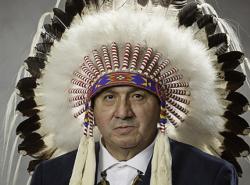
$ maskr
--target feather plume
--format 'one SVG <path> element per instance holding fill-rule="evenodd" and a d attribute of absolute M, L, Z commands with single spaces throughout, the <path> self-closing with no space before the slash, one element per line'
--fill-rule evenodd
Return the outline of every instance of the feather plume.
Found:
<path fill-rule="evenodd" d="M 40 117 L 37 115 L 35 115 L 23 121 L 17 126 L 16 131 L 16 135 L 20 135 L 21 138 L 23 138 L 29 134 L 35 131 L 36 130 L 38 130 L 41 126 L 40 122 L 39 124 Z"/>
<path fill-rule="evenodd" d="M 248 122 L 236 114 L 232 112 L 228 111 L 227 110 L 224 114 L 224 116 L 227 120 L 227 122 L 225 124 L 225 128 L 237 135 L 248 135 L 250 132 L 249 124 L 247 123 Z"/>
<path fill-rule="evenodd" d="M 228 43 L 229 43 L 227 34 L 223 33 L 218 33 L 208 36 L 208 44 L 209 48 L 215 47 L 220 45 L 223 44 L 228 45 Z"/>
<path fill-rule="evenodd" d="M 138 4 L 143 5 L 141 6 L 146 6 L 148 4 L 149 0 L 137 0 Z"/>
<path fill-rule="evenodd" d="M 44 27 L 45 30 L 47 34 L 48 34 L 54 38 L 58 40 L 60 40 L 60 39 L 62 36 L 62 32 L 61 32 L 55 27 L 50 24 L 45 24 Z"/>
<path fill-rule="evenodd" d="M 218 63 L 221 63 L 222 65 L 221 69 L 224 70 L 232 70 L 239 66 L 241 62 L 244 55 L 242 52 L 238 51 L 232 51 L 228 52 L 218 56 Z"/>
<path fill-rule="evenodd" d="M 18 81 L 16 88 L 20 90 L 29 89 L 33 89 L 37 87 L 36 78 L 32 77 L 25 77 L 27 78 L 23 78 Z"/>
<path fill-rule="evenodd" d="M 34 99 L 32 98 L 28 99 L 26 99 L 18 103 L 17 108 L 16 106 L 16 110 L 20 111 L 23 115 L 23 116 L 27 116 L 30 117 L 34 115 L 38 112 L 40 111 L 37 108 L 36 110 L 37 105 Z"/>
<path fill-rule="evenodd" d="M 202 16 L 197 20 L 197 24 L 199 28 L 200 29 L 201 29 L 205 27 L 206 33 L 207 35 L 211 35 L 214 34 L 215 31 L 217 26 L 217 21 L 215 16 L 214 15 L 206 14 Z"/>
<path fill-rule="evenodd" d="M 52 43 L 40 43 L 36 44 L 36 45 L 35 49 L 39 52 L 45 54 L 49 53 L 50 51 L 50 49 L 52 45 Z"/>
<path fill-rule="evenodd" d="M 51 43 L 49 44 L 53 45 L 54 39 L 55 38 L 45 32 L 41 32 L 41 34 L 40 35 L 43 43 Z"/>
<path fill-rule="evenodd" d="M 60 9 L 58 8 L 53 8 L 54 16 L 56 16 L 56 18 L 60 21 L 63 26 L 68 27 L 69 27 L 72 19 L 69 18 L 67 14 Z"/>
<path fill-rule="evenodd" d="M 32 77 L 36 78 L 40 78 L 41 76 L 41 70 L 45 68 L 45 61 L 43 59 L 36 57 L 28 57 L 24 62 L 26 63 L 28 67 L 27 71 L 32 75 Z"/>
<path fill-rule="evenodd" d="M 243 57 L 244 55 L 245 54 L 239 51 L 231 51 L 229 52 L 228 52 L 218 56 L 218 61 L 219 63 L 228 61 L 241 60 Z"/>
<path fill-rule="evenodd" d="M 52 21 L 52 27 L 59 32 L 63 34 L 66 28 L 67 27 L 63 24 L 62 23 L 56 16 L 53 16 Z"/>
<path fill-rule="evenodd" d="M 74 17 L 77 13 L 78 14 L 81 16 L 82 11 L 85 5 L 84 6 L 84 1 L 80 0 L 67 0 L 65 4 L 65 11 L 70 17 Z"/>
<path fill-rule="evenodd" d="M 245 80 L 246 80 L 246 76 L 242 73 L 238 71 L 225 71 L 224 76 L 224 80 L 227 81 L 228 81 L 227 88 L 228 89 L 232 91 L 235 91 L 243 85 Z"/>
<path fill-rule="evenodd" d="M 18 151 L 24 154 L 26 153 L 26 155 L 31 155 L 36 153 L 40 151 L 45 148 L 45 144 L 43 140 L 41 135 L 37 133 L 32 133 L 28 135 L 24 138 L 24 139 L 18 146 Z"/>
<path fill-rule="evenodd" d="M 179 20 L 179 24 L 180 26 L 183 25 L 186 27 L 188 27 L 192 25 L 202 14 L 201 10 L 199 9 L 197 5 L 199 5 L 195 2 L 192 2 L 187 5 L 179 12 L 178 16 Z"/>
<path fill-rule="evenodd" d="M 224 151 L 225 150 L 227 150 L 231 152 L 234 157 L 244 157 L 248 156 L 250 152 L 250 148 L 246 142 L 241 138 L 235 135 L 234 133 L 230 132 L 221 132 L 220 134 L 225 138 L 223 142 Z"/>
<path fill-rule="evenodd" d="M 249 102 L 247 98 L 243 95 L 238 92 L 231 92 L 231 93 L 227 95 L 226 99 L 232 101 L 234 103 L 236 103 L 240 105 L 241 106 L 245 106 L 249 105 Z"/>

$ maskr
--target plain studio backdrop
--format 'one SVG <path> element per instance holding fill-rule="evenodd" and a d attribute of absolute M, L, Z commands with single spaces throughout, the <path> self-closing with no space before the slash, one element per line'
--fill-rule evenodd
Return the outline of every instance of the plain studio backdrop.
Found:
<path fill-rule="evenodd" d="M 51 11 L 57 0 L 17 0 L 7 1 L 1 0 L 0 3 L 0 119 L 1 117 L 0 128 L 2 129 L 3 118 L 5 113 L 8 100 L 15 87 L 15 81 L 18 70 L 28 56 L 33 36 L 36 31 L 39 18 L 45 12 Z M 250 12 L 249 8 L 250 4 L 250 0 L 210 0 L 206 1 L 214 5 L 220 17 L 224 18 L 230 22 L 234 27 L 242 42 L 246 56 L 250 59 Z M 22 158 L 16 185 L 26 185 L 28 178 L 28 174 L 26 170 L 28 162 L 27 157 Z M 240 185 L 249 185 L 250 179 L 250 165 L 244 160 L 240 160 L 244 172 L 243 174 L 243 178 L 240 178 Z M 13 166 L 8 170 L 11 172 L 10 181 L 12 183 L 14 177 L 13 175 L 16 169 L 16 165 L 18 157 L 17 150 L 16 148 L 15 154 L 15 158 L 13 162 Z M 8 168 L 5 168 L 4 175 L 2 178 L 0 175 L 0 185 L 6 185 Z M 241 90 L 250 100 L 250 94 L 249 89 L 247 89 L 245 85 Z M 243 117 L 250 122 L 250 114 L 246 113 Z M 16 134 L 13 131 L 11 143 L 13 143 Z M 2 147 L 3 141 L 3 136 L 0 134 L 0 144 Z M 4 161 L 0 161 L 0 170 L 2 167 Z M 64 0 L 61 3 L 64 9 Z M 12 146 L 9 146 L 9 154 L 11 149 Z M 8 160 L 5 166 L 8 166 L 9 160 Z M 250 139 L 248 139 L 247 143 L 250 143 Z"/>

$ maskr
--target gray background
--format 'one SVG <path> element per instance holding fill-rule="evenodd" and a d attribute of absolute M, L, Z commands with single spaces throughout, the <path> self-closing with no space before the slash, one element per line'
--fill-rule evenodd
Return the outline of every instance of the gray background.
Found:
<path fill-rule="evenodd" d="M 53 10 L 52 9 L 57 0 L 16 0 L 8 1 L 0 0 L 0 117 L 3 118 L 7 102 L 15 86 L 15 79 L 18 70 L 29 53 L 30 46 L 33 36 L 36 31 L 38 21 L 40 17 L 44 12 Z M 250 19 L 249 0 L 210 0 L 209 2 L 213 4 L 220 16 L 226 19 L 233 24 L 242 42 L 245 49 L 246 56 L 250 57 Z M 241 161 L 244 171 L 243 178 L 240 179 L 240 185 L 250 185 L 250 164 L 246 164 L 246 161 Z M 26 184 L 27 178 L 27 174 L 25 170 L 27 166 L 27 161 L 24 160 L 21 167 L 17 185 Z M 249 89 L 242 87 L 249 100 L 250 96 Z M 0 185 L 5 185 L 4 179 L 0 179 Z M 245 116 L 249 122 L 249 113 L 243 116 Z M 0 145 L 3 139 L 0 135 Z M 2 119 L 1 120 L 0 124 L 1 125 Z"/>

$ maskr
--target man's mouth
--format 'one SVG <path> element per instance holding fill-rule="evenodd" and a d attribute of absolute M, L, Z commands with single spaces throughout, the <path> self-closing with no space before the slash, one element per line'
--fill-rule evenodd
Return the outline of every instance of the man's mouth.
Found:
<path fill-rule="evenodd" d="M 121 135 L 125 135 L 128 134 L 136 128 L 137 127 L 128 125 L 126 126 L 120 126 L 115 128 L 114 131 L 119 134 Z"/>

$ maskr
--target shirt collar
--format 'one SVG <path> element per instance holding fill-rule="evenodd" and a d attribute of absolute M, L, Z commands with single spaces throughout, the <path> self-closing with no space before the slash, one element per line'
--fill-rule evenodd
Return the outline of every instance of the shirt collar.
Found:
<path fill-rule="evenodd" d="M 152 142 L 149 146 L 139 153 L 132 158 L 127 161 L 119 161 L 112 156 L 104 146 L 102 143 L 101 139 L 100 141 L 100 145 L 99 162 L 99 170 L 102 171 L 106 170 L 113 167 L 113 166 L 118 164 L 125 165 L 132 167 L 144 173 L 145 175 L 146 170 L 153 153 L 153 150 L 155 141 Z"/>

